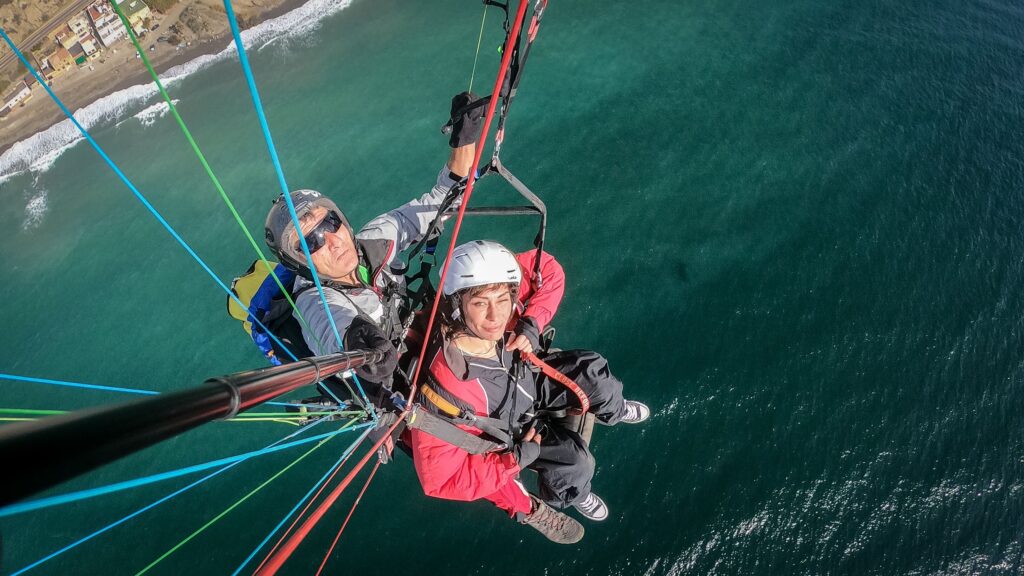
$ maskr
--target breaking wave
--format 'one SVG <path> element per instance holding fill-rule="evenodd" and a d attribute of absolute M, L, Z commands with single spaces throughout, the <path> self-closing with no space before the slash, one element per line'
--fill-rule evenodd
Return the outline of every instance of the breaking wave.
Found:
<path fill-rule="evenodd" d="M 29 200 L 25 209 L 25 219 L 22 223 L 22 230 L 28 230 L 36 227 L 41 224 L 48 209 L 47 192 L 45 189 L 38 189 Z"/>
<path fill-rule="evenodd" d="M 70 119 L 65 119 L 49 128 L 15 144 L 0 156 L 0 184 L 19 174 L 30 171 L 37 175 L 51 168 L 61 155 L 84 139 Z M 280 49 L 286 49 L 296 40 L 305 38 L 318 29 L 323 18 L 338 12 L 351 4 L 351 0 L 311 0 L 298 8 L 242 32 L 242 41 L 247 50 L 255 48 L 260 50 L 273 44 Z M 130 87 L 106 96 L 75 112 L 76 119 L 88 130 L 104 122 L 120 120 L 134 116 L 147 126 L 167 112 L 168 108 L 165 103 L 153 104 L 139 111 L 157 92 L 155 85 L 149 83 Z M 166 71 L 160 77 L 165 86 L 171 85 L 221 60 L 237 57 L 232 40 L 216 54 L 203 55 Z"/>
<path fill-rule="evenodd" d="M 165 102 L 161 100 L 137 113 L 132 117 L 138 120 L 142 125 L 147 127 L 152 125 L 157 120 L 165 116 L 170 110 L 170 106 Z M 176 99 L 172 99 L 172 103 L 176 106 L 180 101 Z"/>

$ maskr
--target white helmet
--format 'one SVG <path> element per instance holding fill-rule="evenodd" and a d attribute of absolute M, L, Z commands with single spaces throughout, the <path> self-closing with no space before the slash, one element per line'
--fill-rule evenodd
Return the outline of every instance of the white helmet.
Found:
<path fill-rule="evenodd" d="M 453 251 L 442 290 L 444 296 L 450 296 L 464 289 L 496 283 L 520 284 L 522 273 L 516 258 L 507 248 L 495 242 L 477 240 L 457 246 Z"/>

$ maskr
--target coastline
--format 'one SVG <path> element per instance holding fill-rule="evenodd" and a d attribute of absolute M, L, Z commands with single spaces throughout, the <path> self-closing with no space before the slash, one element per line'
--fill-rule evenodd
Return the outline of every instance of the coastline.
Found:
<path fill-rule="evenodd" d="M 128 74 L 119 74 L 114 81 L 103 82 L 100 77 L 90 83 L 88 78 L 76 83 L 72 83 L 54 90 L 64 103 L 73 113 L 111 94 L 136 85 L 152 84 L 152 78 L 140 60 L 129 56 L 134 68 Z M 67 118 L 43 90 L 37 88 L 34 92 L 33 99 L 45 100 L 42 107 L 35 103 L 34 109 L 24 110 L 22 117 L 14 117 L 0 125 L 0 156 L 16 144 L 50 128 Z M 216 55 L 232 42 L 230 30 L 225 20 L 223 28 L 205 39 L 154 63 L 153 67 L 159 76 L 168 70 L 207 55 Z M 239 26 L 244 30 L 286 14 L 306 4 L 310 0 L 284 0 L 247 18 L 239 14 Z M 130 43 L 126 42 L 121 45 L 128 55 L 136 53 Z M 151 38 L 146 38 L 142 42 L 149 43 Z M 117 69 L 119 73 L 124 67 Z"/>

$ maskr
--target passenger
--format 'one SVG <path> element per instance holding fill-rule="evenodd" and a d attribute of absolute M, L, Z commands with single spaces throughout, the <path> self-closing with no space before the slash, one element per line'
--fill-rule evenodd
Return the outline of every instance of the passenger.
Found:
<path fill-rule="evenodd" d="M 442 418 L 458 411 L 463 417 L 453 421 L 469 434 L 491 436 L 509 446 L 506 451 L 474 454 L 413 426 L 409 436 L 416 471 L 426 495 L 461 501 L 487 499 L 522 523 L 532 526 L 554 542 L 568 544 L 580 541 L 584 527 L 557 509 L 573 506 L 587 519 L 601 521 L 608 517 L 608 506 L 590 489 L 595 463 L 586 442 L 577 432 L 546 422 L 541 413 L 581 407 L 580 402 L 565 386 L 531 370 L 519 359 L 520 353 L 538 349 L 538 336 L 554 315 L 565 288 L 562 268 L 548 253 L 541 253 L 542 288 L 535 291 L 531 279 L 536 250 L 515 256 L 497 242 L 473 241 L 454 249 L 442 290 L 440 344 L 428 355 L 429 377 L 420 389 L 422 406 Z M 606 360 L 594 351 L 574 350 L 543 355 L 544 361 L 576 382 L 590 399 L 590 411 L 601 424 L 640 423 L 651 414 L 643 403 L 623 399 L 621 382 L 610 373 Z M 538 473 L 539 497 L 527 493 L 519 477 L 526 467 Z"/>
<path fill-rule="evenodd" d="M 377 348 L 388 352 L 388 362 L 357 370 L 360 376 L 376 383 L 389 379 L 397 363 L 396 345 L 401 341 L 404 276 L 392 269 L 404 269 L 399 256 L 428 232 L 446 195 L 471 170 L 485 107 L 476 105 L 455 119 L 450 144 L 453 149 L 430 192 L 373 219 L 355 233 L 342 210 L 331 199 L 314 190 L 298 190 L 291 193 L 301 229 L 332 317 L 345 349 Z M 302 328 L 302 338 L 313 353 L 319 356 L 340 351 L 329 317 L 317 291 L 283 194 L 275 202 L 266 218 L 265 230 L 266 242 L 283 266 L 296 273 L 293 289 L 295 303 L 307 325 Z M 452 112 L 465 110 L 476 98 L 467 92 L 452 98 Z"/>

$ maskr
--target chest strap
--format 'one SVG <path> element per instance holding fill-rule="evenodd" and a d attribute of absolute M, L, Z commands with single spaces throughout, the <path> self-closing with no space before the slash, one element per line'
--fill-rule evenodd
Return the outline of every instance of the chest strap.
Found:
<path fill-rule="evenodd" d="M 497 441 L 490 444 L 502 447 L 498 450 L 505 450 L 513 445 L 512 435 L 507 428 L 507 423 L 498 419 L 476 415 L 460 408 L 440 395 L 427 384 L 423 383 L 419 388 L 420 395 L 434 410 L 432 416 L 445 423 L 460 435 L 468 436 L 477 440 L 482 439 L 458 427 L 460 425 L 474 427 L 480 430 Z M 431 434 L 445 441 L 449 440 L 436 434 Z M 456 445 L 460 445 L 456 442 L 449 442 Z"/>
<path fill-rule="evenodd" d="M 493 441 L 481 436 L 473 435 L 458 427 L 445 417 L 434 414 L 422 406 L 417 404 L 413 408 L 407 420 L 408 428 L 419 430 L 466 451 L 470 454 L 475 455 L 506 451 L 510 447 L 505 444 Z"/>

